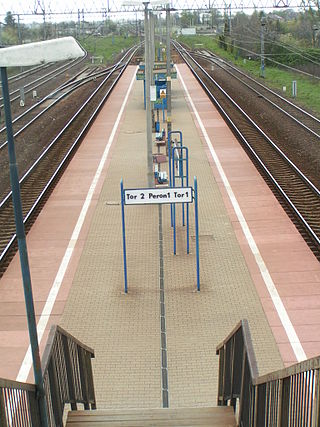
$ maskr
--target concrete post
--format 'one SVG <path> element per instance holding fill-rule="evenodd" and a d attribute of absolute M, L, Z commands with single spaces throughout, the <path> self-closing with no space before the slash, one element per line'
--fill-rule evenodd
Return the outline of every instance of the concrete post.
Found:
<path fill-rule="evenodd" d="M 145 45 L 145 75 L 146 97 L 146 114 L 147 136 L 147 170 L 148 186 L 149 188 L 153 187 L 153 172 L 152 149 L 152 121 L 151 110 L 150 91 L 151 79 L 150 56 L 149 24 L 148 13 L 149 15 L 148 6 L 149 2 L 144 2 L 145 9 L 144 13 Z"/>
<path fill-rule="evenodd" d="M 150 46 L 151 54 L 151 68 L 153 71 L 155 59 L 155 17 L 153 13 L 151 11 L 150 13 L 150 38 L 151 42 Z M 153 82 L 153 77 L 152 80 Z"/>
<path fill-rule="evenodd" d="M 261 63 L 260 76 L 264 78 L 265 76 L 265 66 L 264 49 L 264 28 L 266 24 L 266 22 L 265 17 L 262 17 L 261 20 Z"/>
<path fill-rule="evenodd" d="M 172 128 L 171 123 L 171 66 L 170 43 L 170 6 L 168 3 L 166 10 L 166 55 L 167 77 L 167 137 L 171 131 Z"/>

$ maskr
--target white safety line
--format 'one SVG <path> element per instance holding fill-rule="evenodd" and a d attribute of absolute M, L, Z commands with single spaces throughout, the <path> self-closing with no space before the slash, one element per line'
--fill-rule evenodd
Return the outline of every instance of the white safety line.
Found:
<path fill-rule="evenodd" d="M 76 244 L 90 205 L 96 187 L 109 153 L 110 148 L 113 142 L 118 126 L 134 82 L 136 72 L 135 72 L 130 83 L 129 87 L 119 112 L 101 159 L 89 189 L 81 211 L 71 237 L 58 271 L 37 325 L 38 339 L 40 344 L 52 311 L 55 302 Z M 32 364 L 31 348 L 30 344 L 22 363 L 16 381 L 24 382 L 27 380 Z"/>
<path fill-rule="evenodd" d="M 214 149 L 201 119 L 199 115 L 177 66 L 176 66 L 179 79 L 180 79 L 188 99 L 199 124 L 213 159 L 215 163 L 227 193 L 237 217 L 255 260 L 277 312 L 298 362 L 305 360 L 307 358 L 303 348 L 278 292 L 272 278 L 264 261 L 242 212 L 239 204 L 229 182 L 218 157 Z"/>

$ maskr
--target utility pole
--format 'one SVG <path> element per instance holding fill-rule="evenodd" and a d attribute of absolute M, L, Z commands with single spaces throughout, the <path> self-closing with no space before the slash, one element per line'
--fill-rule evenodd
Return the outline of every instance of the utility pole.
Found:
<path fill-rule="evenodd" d="M 171 122 L 171 66 L 170 43 L 170 6 L 171 5 L 167 4 L 166 11 L 166 57 L 167 79 L 167 138 L 172 129 Z"/>
<path fill-rule="evenodd" d="M 22 44 L 21 29 L 20 19 L 20 15 L 19 14 L 17 15 L 18 21 L 18 36 L 19 44 Z"/>
<path fill-rule="evenodd" d="M 78 21 L 77 21 L 78 23 L 77 28 L 78 26 L 77 37 L 80 38 L 80 9 L 78 9 Z"/>
<path fill-rule="evenodd" d="M 84 24 L 85 18 L 84 9 L 82 9 L 82 37 L 84 40 Z"/>
<path fill-rule="evenodd" d="M 150 38 L 149 17 L 149 13 L 148 9 L 149 1 L 143 3 L 145 7 L 144 14 L 144 21 L 145 43 L 145 78 L 146 100 L 146 114 L 147 136 L 147 172 L 148 184 L 149 188 L 153 187 L 153 172 L 152 149 L 152 127 L 151 104 L 150 96 L 151 74 L 152 70 L 150 65 L 151 61 L 150 54 Z"/>
<path fill-rule="evenodd" d="M 150 50 L 151 76 L 151 80 L 153 84 L 153 73 L 152 71 L 154 67 L 155 53 L 155 36 L 154 32 L 155 28 L 155 16 L 150 10 L 149 14 L 150 18 L 149 20 L 150 24 Z"/>
<path fill-rule="evenodd" d="M 46 26 L 46 17 L 45 10 L 43 7 L 43 40 L 46 40 L 47 39 Z"/>
<path fill-rule="evenodd" d="M 266 20 L 264 16 L 262 16 L 261 19 L 261 33 L 260 31 L 261 39 L 261 62 L 260 75 L 263 79 L 265 76 L 265 66 L 264 47 L 264 28 L 266 24 Z"/>

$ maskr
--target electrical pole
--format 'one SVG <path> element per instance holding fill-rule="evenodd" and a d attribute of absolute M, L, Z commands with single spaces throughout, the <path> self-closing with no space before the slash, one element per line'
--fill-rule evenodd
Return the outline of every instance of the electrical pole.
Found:
<path fill-rule="evenodd" d="M 261 62 L 260 75 L 263 79 L 265 76 L 265 66 L 264 47 L 264 28 L 266 24 L 266 20 L 264 16 L 262 16 L 261 19 L 261 33 L 260 31 L 261 37 Z"/>
<path fill-rule="evenodd" d="M 80 9 L 78 9 L 78 26 L 77 37 L 80 38 Z"/>
<path fill-rule="evenodd" d="M 45 9 L 43 9 L 43 40 L 46 40 L 47 36 L 46 31 L 46 18 Z"/>
<path fill-rule="evenodd" d="M 172 129 L 171 122 L 171 66 L 170 43 L 170 6 L 171 5 L 167 4 L 166 11 L 166 57 L 167 79 L 167 138 Z"/>
<path fill-rule="evenodd" d="M 22 44 L 21 29 L 20 19 L 20 15 L 19 14 L 17 15 L 18 19 L 18 36 L 19 44 Z"/>
<path fill-rule="evenodd" d="M 153 187 L 153 171 L 152 148 L 152 126 L 151 105 L 150 94 L 151 78 L 151 74 L 152 70 L 150 66 L 151 59 L 150 56 L 150 32 L 148 15 L 149 15 L 148 7 L 149 1 L 145 2 L 144 3 L 145 8 L 144 13 L 144 21 L 145 43 L 145 78 L 146 100 L 146 108 L 147 142 L 147 172 L 148 184 L 149 188 Z"/>
<path fill-rule="evenodd" d="M 150 41 L 151 41 L 150 45 L 150 49 L 151 69 L 151 79 L 153 85 L 153 75 L 152 71 L 154 67 L 155 53 L 155 16 L 150 10 Z"/>
<path fill-rule="evenodd" d="M 82 37 L 84 40 L 84 25 L 85 21 L 84 23 L 85 20 L 84 9 L 82 9 Z"/>

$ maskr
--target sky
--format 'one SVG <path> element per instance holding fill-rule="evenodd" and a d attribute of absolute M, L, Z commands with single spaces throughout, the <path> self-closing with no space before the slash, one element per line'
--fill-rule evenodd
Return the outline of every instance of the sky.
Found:
<path fill-rule="evenodd" d="M 132 10 L 132 7 L 121 7 L 122 0 L 25 0 L 0 0 L 0 18 L 2 21 L 7 11 L 11 11 L 16 14 L 21 14 L 20 18 L 21 22 L 26 22 L 37 21 L 42 22 L 43 18 L 43 10 L 47 13 L 46 20 L 51 21 L 72 19 L 78 21 L 78 11 L 80 11 L 80 19 L 82 19 L 82 9 L 84 12 L 84 16 L 85 20 L 99 20 L 107 15 L 102 12 L 109 9 L 118 13 L 109 15 L 111 19 L 121 19 L 122 16 L 127 18 L 128 14 L 123 10 Z M 226 3 L 235 11 L 244 8 L 244 11 L 255 7 L 271 9 L 275 4 L 282 5 L 288 4 L 291 7 L 297 7 L 301 4 L 299 0 L 171 0 L 171 6 L 177 9 L 186 8 L 196 9 L 201 8 L 209 10 L 212 7 L 223 9 Z M 135 12 L 131 15 L 135 18 Z M 97 15 L 92 12 L 99 12 Z M 36 11 L 38 15 L 33 15 Z M 142 14 L 138 18 L 143 18 Z M 55 14 L 61 14 L 60 16 Z"/>

